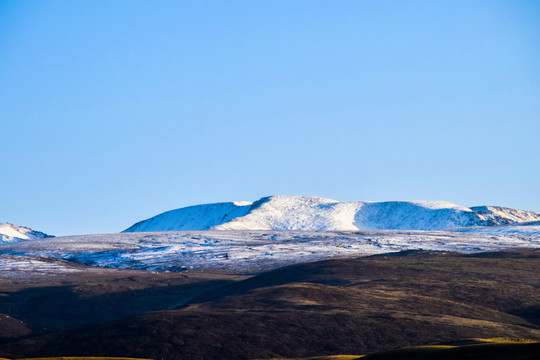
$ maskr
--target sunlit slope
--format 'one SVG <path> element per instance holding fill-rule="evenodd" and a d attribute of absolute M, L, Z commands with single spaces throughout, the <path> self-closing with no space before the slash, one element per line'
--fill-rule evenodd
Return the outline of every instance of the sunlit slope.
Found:
<path fill-rule="evenodd" d="M 528 341 L 514 341 L 498 339 L 470 339 L 463 342 L 470 342 L 473 344 L 456 346 L 450 345 L 440 345 L 409 347 L 386 352 L 375 353 L 367 355 L 340 355 L 303 358 L 285 359 L 268 359 L 271 360 L 354 360 L 358 359 L 367 360 L 473 360 L 505 360 L 509 359 L 516 360 L 535 360 L 539 359 L 540 349 L 540 343 Z"/>
<path fill-rule="evenodd" d="M 33 230 L 30 228 L 21 226 L 17 226 L 9 223 L 0 223 L 0 244 L 10 242 L 20 241 L 27 240 L 33 240 L 46 238 L 51 236 L 38 231 Z"/>
<path fill-rule="evenodd" d="M 198 230 L 431 230 L 450 229 L 474 226 L 488 226 L 539 221 L 540 215 L 533 212 L 499 207 L 487 206 L 468 208 L 444 201 L 340 202 L 326 198 L 303 196 L 269 196 L 252 203 L 246 202 L 232 202 L 192 206 L 166 212 L 138 223 L 125 230 L 125 232 L 132 232 Z"/>
<path fill-rule="evenodd" d="M 540 356 L 540 342 L 519 342 L 495 341 L 471 345 L 455 346 L 426 346 L 407 348 L 381 353 L 371 354 L 361 358 L 364 360 L 485 360 L 506 360 L 510 359 L 515 360 L 537 360 Z"/>

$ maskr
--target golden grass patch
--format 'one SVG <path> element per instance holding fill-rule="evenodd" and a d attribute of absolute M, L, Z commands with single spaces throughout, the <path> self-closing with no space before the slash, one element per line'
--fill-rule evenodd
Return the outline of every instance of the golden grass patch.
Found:
<path fill-rule="evenodd" d="M 402 349 L 405 349 L 424 350 L 441 350 L 453 348 L 455 348 L 458 346 L 448 345 L 424 345 L 426 346 L 422 346 L 406 347 Z"/>
<path fill-rule="evenodd" d="M 506 338 L 500 337 L 502 338 L 473 338 L 472 340 L 478 341 L 480 343 L 486 343 L 507 344 L 512 344 L 529 343 L 533 343 L 538 342 L 534 340 L 515 338 Z"/>

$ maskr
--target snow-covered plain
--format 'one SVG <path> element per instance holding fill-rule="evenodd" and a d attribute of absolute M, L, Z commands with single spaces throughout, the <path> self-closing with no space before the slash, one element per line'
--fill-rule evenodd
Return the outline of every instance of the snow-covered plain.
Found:
<path fill-rule="evenodd" d="M 272 196 L 262 198 L 254 202 L 231 202 L 191 206 L 166 212 L 135 224 L 123 232 L 211 230 L 319 230 L 343 231 L 366 230 L 440 230 L 476 226 L 491 226 L 536 221 L 540 221 L 540 215 L 533 212 L 494 206 L 481 206 L 468 208 L 444 201 L 438 201 L 340 202 L 325 198 L 305 196 Z"/>
<path fill-rule="evenodd" d="M 296 263 L 308 262 L 338 257 L 349 257 L 417 249 L 454 251 L 467 253 L 483 251 L 494 251 L 512 248 L 540 248 L 540 236 L 538 227 L 518 226 L 522 231 L 518 231 L 512 227 L 491 227 L 498 232 L 486 234 L 477 232 L 485 228 L 458 229 L 454 231 L 410 231 L 396 230 L 348 231 L 200 231 L 104 234 L 58 237 L 0 245 L 0 254 L 19 255 L 70 260 L 78 263 L 102 267 L 116 268 L 145 269 L 159 271 L 181 271 L 189 269 L 215 269 L 238 272 L 254 272 Z"/>

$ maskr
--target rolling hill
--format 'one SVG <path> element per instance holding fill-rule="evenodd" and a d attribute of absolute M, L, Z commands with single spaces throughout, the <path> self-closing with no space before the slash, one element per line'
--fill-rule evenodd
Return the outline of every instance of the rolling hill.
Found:
<path fill-rule="evenodd" d="M 409 346 L 448 343 L 465 339 L 501 337 L 540 340 L 540 278 L 537 272 L 540 256 L 538 251 L 518 251 L 467 255 L 443 252 L 412 251 L 349 259 L 332 260 L 289 266 L 221 286 L 197 295 L 180 307 L 160 309 L 102 323 L 89 324 L 62 332 L 24 338 L 0 344 L 0 356 L 11 358 L 46 356 L 122 356 L 173 360 L 295 358 L 341 354 L 367 354 Z M 121 296 L 128 300 L 131 291 L 127 289 Z M 120 300 L 115 306 L 122 310 L 123 304 Z M 55 298 L 53 288 L 48 297 Z M 67 290 L 59 288 L 59 295 Z"/>

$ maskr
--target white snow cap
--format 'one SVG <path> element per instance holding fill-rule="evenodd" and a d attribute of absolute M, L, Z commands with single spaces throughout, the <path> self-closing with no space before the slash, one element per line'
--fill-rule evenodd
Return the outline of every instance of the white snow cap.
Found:
<path fill-rule="evenodd" d="M 47 237 L 51 237 L 50 236 L 41 232 L 33 230 L 27 227 L 18 226 L 8 223 L 0 223 L 0 243 L 12 242 L 16 241 L 29 240 L 33 240 Z"/>
<path fill-rule="evenodd" d="M 377 202 L 360 201 L 354 202 L 341 202 L 327 198 L 304 196 L 277 196 L 264 197 L 254 202 L 230 202 L 192 206 L 166 212 L 135 224 L 123 232 L 131 232 L 201 230 L 375 230 L 437 230 L 476 226 L 485 226 L 540 221 L 540 215 L 529 211 L 487 206 L 468 208 L 444 201 L 399 201 Z"/>

